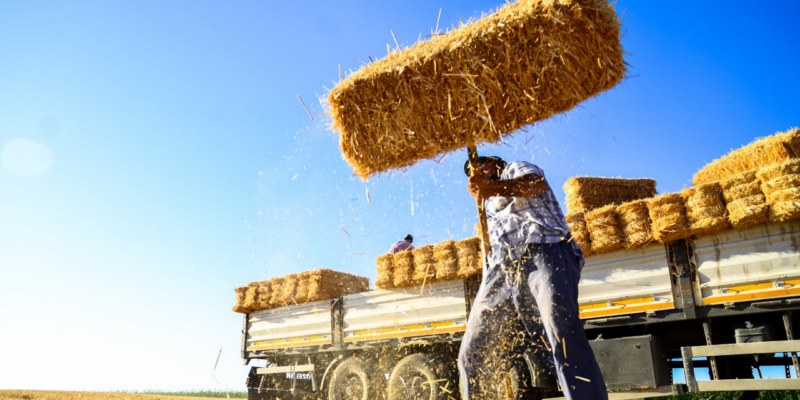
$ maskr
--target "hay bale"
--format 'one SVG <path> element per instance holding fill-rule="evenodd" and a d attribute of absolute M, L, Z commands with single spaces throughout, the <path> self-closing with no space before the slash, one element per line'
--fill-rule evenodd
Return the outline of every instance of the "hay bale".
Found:
<path fill-rule="evenodd" d="M 770 218 L 770 209 L 763 194 L 741 198 L 727 203 L 726 207 L 728 211 L 730 223 L 735 228 L 740 229 L 768 222 Z"/>
<path fill-rule="evenodd" d="M 481 246 L 481 241 L 479 237 L 474 237 L 456 242 L 455 243 L 458 261 L 458 268 L 457 277 L 462 278 L 466 278 L 482 274 L 483 264 Z"/>
<path fill-rule="evenodd" d="M 617 212 L 622 229 L 624 240 L 624 248 L 631 249 L 643 247 L 650 243 L 654 240 L 651 229 L 651 223 L 647 206 L 648 200 L 634 200 L 634 201 L 623 203 L 617 207 Z"/>
<path fill-rule="evenodd" d="M 684 198 L 690 230 L 693 235 L 699 236 L 716 233 L 730 228 L 727 212 L 723 198 L 723 190 L 719 183 L 714 182 L 695 186 L 686 189 L 681 193 Z"/>
<path fill-rule="evenodd" d="M 383 289 L 389 289 L 394 287 L 393 282 L 393 254 L 389 253 L 380 256 L 376 259 L 377 269 L 377 274 L 376 287 Z"/>
<path fill-rule="evenodd" d="M 588 211 L 612 204 L 619 204 L 635 200 L 653 197 L 656 193 L 656 182 L 652 179 L 634 179 L 591 177 L 572 177 L 566 181 L 563 188 L 566 195 L 566 201 L 568 213 L 574 213 L 582 211 Z"/>
<path fill-rule="evenodd" d="M 794 127 L 788 131 L 761 138 L 741 148 L 732 151 L 726 155 L 706 165 L 694 175 L 693 180 L 694 185 L 699 185 L 725 179 L 729 177 L 743 173 L 747 171 L 756 170 L 766 165 L 783 162 L 792 158 L 800 156 L 800 129 Z"/>
<path fill-rule="evenodd" d="M 565 219 L 572 235 L 574 241 L 575 240 L 585 256 L 592 254 L 591 239 L 586 224 L 584 212 L 580 211 L 581 212 L 576 212 L 565 215 Z"/>
<path fill-rule="evenodd" d="M 670 243 L 680 239 L 686 238 L 691 235 L 685 206 L 681 193 L 667 193 L 648 200 L 648 210 L 654 239 L 662 243 Z"/>
<path fill-rule="evenodd" d="M 297 290 L 299 274 L 289 274 L 284 277 L 283 283 L 281 289 L 281 293 L 280 300 L 283 305 L 291 305 L 297 303 L 295 299 L 295 294 Z"/>
<path fill-rule="evenodd" d="M 359 293 L 369 290 L 369 281 L 367 278 L 323 268 L 318 270 L 309 271 L 308 280 L 308 293 L 307 291 L 308 302 L 313 301 L 326 300 L 350 294 Z"/>
<path fill-rule="evenodd" d="M 623 231 L 620 224 L 616 205 L 611 204 L 590 211 L 585 214 L 586 225 L 591 239 L 591 248 L 594 253 L 602 253 L 612 251 L 623 247 L 624 243 Z"/>
<path fill-rule="evenodd" d="M 791 220 L 800 217 L 800 174 L 800 159 L 794 159 L 786 162 L 771 165 L 759 169 L 756 174 L 760 181 L 762 190 L 770 209 L 770 220 L 779 222 Z"/>
<path fill-rule="evenodd" d="M 252 309 L 244 306 L 246 294 L 248 286 L 240 287 L 235 288 L 235 296 L 236 302 L 232 309 L 234 312 L 241 313 L 249 313 Z"/>
<path fill-rule="evenodd" d="M 417 161 L 475 144 L 494 142 L 523 126 L 568 110 L 582 101 L 614 86 L 624 76 L 625 68 L 619 37 L 619 24 L 612 6 L 601 0 L 523 0 L 501 6 L 495 13 L 400 51 L 391 52 L 385 58 L 364 66 L 343 80 L 331 90 L 328 97 L 333 129 L 341 133 L 340 146 L 345 159 L 354 167 L 355 173 L 365 179 L 371 174 L 410 165 Z"/>
<path fill-rule="evenodd" d="M 261 310 L 270 308 L 270 302 L 272 290 L 271 285 L 271 281 L 262 281 L 260 282 L 255 282 L 256 286 L 256 300 L 254 310 Z"/>
<path fill-rule="evenodd" d="M 296 277 L 296 287 L 293 296 L 293 302 L 299 304 L 304 303 L 308 301 L 308 294 L 311 278 L 313 274 L 311 271 L 306 271 L 299 273 Z"/>
<path fill-rule="evenodd" d="M 257 293 L 258 282 L 252 282 L 248 284 L 245 290 L 245 294 L 242 306 L 247 309 L 254 310 L 259 309 L 257 305 L 258 303 L 258 291 Z"/>
<path fill-rule="evenodd" d="M 393 265 L 393 285 L 396 287 L 409 287 L 414 285 L 413 281 L 414 263 L 412 251 L 401 251 L 394 254 L 392 263 Z"/>
<path fill-rule="evenodd" d="M 451 240 L 446 240 L 433 246 L 433 256 L 435 263 L 435 277 L 437 281 L 451 280 L 457 278 L 458 266 L 458 257 L 455 245 L 455 241 Z"/>
<path fill-rule="evenodd" d="M 283 288 L 285 281 L 285 277 L 275 277 L 270 280 L 271 291 L 270 295 L 269 304 L 269 308 L 279 307 L 285 305 L 283 301 Z"/>
<path fill-rule="evenodd" d="M 419 285 L 433 281 L 435 277 L 435 261 L 433 253 L 433 245 L 425 245 L 413 249 L 414 270 L 412 274 L 412 281 L 415 285 Z"/>

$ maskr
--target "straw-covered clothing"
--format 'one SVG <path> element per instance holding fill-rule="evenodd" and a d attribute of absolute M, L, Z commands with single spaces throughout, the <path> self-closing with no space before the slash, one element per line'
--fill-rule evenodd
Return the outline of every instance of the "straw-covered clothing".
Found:
<path fill-rule="evenodd" d="M 390 253 L 392 254 L 397 253 L 401 251 L 409 250 L 409 251 L 414 249 L 414 247 L 410 241 L 406 240 L 401 240 L 396 242 L 390 247 L 389 252 Z"/>

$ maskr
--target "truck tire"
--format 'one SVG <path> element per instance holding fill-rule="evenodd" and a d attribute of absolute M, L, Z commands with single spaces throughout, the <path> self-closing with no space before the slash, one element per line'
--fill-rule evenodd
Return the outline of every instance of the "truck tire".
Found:
<path fill-rule="evenodd" d="M 423 400 L 435 400 L 447 398 L 446 390 L 452 392 L 457 391 L 455 387 L 447 384 L 449 380 L 444 368 L 425 354 L 417 353 L 405 357 L 393 368 L 388 381 L 388 400 L 404 400 L 408 399 Z"/>
<path fill-rule="evenodd" d="M 373 391 L 372 382 L 366 368 L 364 361 L 358 358 L 350 357 L 339 364 L 334 370 L 330 379 L 328 390 L 328 400 L 373 400 L 369 393 Z"/>

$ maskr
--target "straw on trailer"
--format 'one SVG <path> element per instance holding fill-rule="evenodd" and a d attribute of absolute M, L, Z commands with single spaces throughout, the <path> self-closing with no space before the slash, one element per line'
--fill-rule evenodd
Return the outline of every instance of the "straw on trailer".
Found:
<path fill-rule="evenodd" d="M 685 202 L 689 226 L 692 234 L 696 236 L 700 236 L 719 232 L 730 228 L 727 212 L 723 198 L 722 188 L 718 182 L 713 182 L 706 184 L 698 185 L 685 189 L 682 193 Z"/>
<path fill-rule="evenodd" d="M 797 185 L 800 180 L 800 159 L 794 159 L 788 161 L 763 167 L 758 170 L 756 174 L 761 183 L 761 187 L 765 196 L 766 201 L 770 208 L 770 220 L 779 222 L 791 220 L 800 217 L 800 186 Z"/>
<path fill-rule="evenodd" d="M 654 240 L 651 228 L 651 223 L 647 206 L 647 200 L 644 199 L 627 202 L 622 204 L 617 207 L 617 211 L 624 236 L 624 248 L 631 249 L 643 247 L 650 243 Z"/>
<path fill-rule="evenodd" d="M 270 295 L 269 304 L 270 308 L 278 307 L 286 304 L 283 300 L 283 288 L 285 281 L 285 277 L 277 277 L 270 280 L 271 291 Z"/>
<path fill-rule="evenodd" d="M 522 0 L 501 6 L 495 13 L 387 56 L 356 71 L 331 90 L 328 97 L 333 129 L 341 133 L 340 147 L 345 158 L 353 167 L 356 174 L 365 179 L 371 174 L 408 166 L 421 159 L 426 159 L 467 146 L 496 141 L 527 124 L 536 122 L 570 109 L 580 102 L 614 86 L 625 74 L 625 66 L 619 36 L 619 24 L 612 6 L 604 0 Z"/>
<path fill-rule="evenodd" d="M 257 309 L 258 303 L 258 295 L 257 290 L 258 284 L 257 282 L 249 283 L 245 290 L 245 295 L 243 301 L 242 307 L 246 309 L 252 310 Z"/>
<path fill-rule="evenodd" d="M 377 272 L 376 287 L 383 289 L 389 289 L 393 287 L 393 254 L 388 253 L 380 256 L 376 259 L 377 268 Z"/>
<path fill-rule="evenodd" d="M 393 285 L 396 287 L 409 287 L 414 285 L 413 278 L 414 267 L 413 252 L 405 250 L 407 251 L 401 251 L 395 254 L 393 258 Z"/>
<path fill-rule="evenodd" d="M 610 204 L 590 211 L 585 214 L 586 224 L 591 240 L 591 248 L 594 253 L 603 253 L 618 249 L 623 247 L 624 241 L 623 232 L 619 221 L 619 217 L 616 210 L 616 205 Z"/>
<path fill-rule="evenodd" d="M 433 245 L 426 245 L 415 248 L 413 251 L 414 269 L 412 276 L 412 282 L 416 285 L 420 285 L 424 283 L 430 283 L 435 277 L 435 261 L 433 253 Z"/>
<path fill-rule="evenodd" d="M 324 268 L 309 271 L 308 301 L 314 301 L 330 299 L 345 295 L 363 292 L 369 290 L 369 280 L 365 277 L 350 274 L 336 271 Z"/>
<path fill-rule="evenodd" d="M 726 206 L 729 221 L 732 227 L 739 229 L 763 223 L 769 221 L 769 208 L 762 190 L 755 170 L 751 170 L 735 175 L 731 176 L 720 181 Z"/>
<path fill-rule="evenodd" d="M 313 273 L 312 271 L 305 271 L 297 274 L 296 279 L 297 281 L 296 288 L 293 295 L 293 301 L 298 304 L 304 303 L 308 301 L 308 293 L 311 280 Z"/>
<path fill-rule="evenodd" d="M 652 231 L 654 239 L 662 243 L 670 243 L 680 239 L 689 237 L 691 234 L 686 214 L 686 210 L 681 193 L 667 193 L 648 200 L 648 207 L 650 219 L 652 223 Z"/>
<path fill-rule="evenodd" d="M 254 308 L 256 310 L 261 310 L 265 309 L 270 308 L 270 302 L 272 290 L 271 281 L 267 280 L 268 281 L 255 282 L 256 286 L 256 300 Z"/>
<path fill-rule="evenodd" d="M 435 263 L 435 279 L 438 281 L 452 280 L 457 278 L 458 266 L 458 260 L 457 251 L 455 245 L 455 241 L 451 240 L 446 240 L 433 246 L 433 256 Z"/>
<path fill-rule="evenodd" d="M 253 310 L 252 309 L 244 306 L 246 294 L 248 286 L 240 287 L 235 288 L 235 297 L 236 301 L 234 306 L 232 308 L 234 312 L 243 313 L 247 313 Z"/>
<path fill-rule="evenodd" d="M 297 287 L 298 279 L 298 274 L 289 274 L 284 277 L 283 283 L 281 287 L 281 295 L 280 300 L 282 304 L 287 305 L 296 304 L 295 295 Z"/>
<path fill-rule="evenodd" d="M 577 243 L 585 256 L 592 254 L 591 241 L 588 229 L 586 225 L 585 216 L 584 212 L 580 211 L 566 214 L 565 218 L 573 238 Z"/>
<path fill-rule="evenodd" d="M 458 269 L 457 276 L 460 278 L 467 278 L 472 276 L 481 275 L 483 266 L 481 247 L 481 240 L 477 237 L 471 238 L 455 242 L 458 260 Z"/>
<path fill-rule="evenodd" d="M 726 155 L 706 165 L 693 176 L 693 183 L 697 185 L 717 181 L 771 164 L 778 163 L 800 156 L 800 129 L 794 128 L 787 131 L 761 138 L 743 147 L 732 151 Z"/>
<path fill-rule="evenodd" d="M 565 193 L 568 213 L 573 213 L 581 211 L 588 211 L 612 204 L 620 204 L 630 201 L 652 197 L 656 195 L 656 182 L 652 179 L 636 179 L 593 177 L 572 177 L 567 180 L 563 187 Z"/>

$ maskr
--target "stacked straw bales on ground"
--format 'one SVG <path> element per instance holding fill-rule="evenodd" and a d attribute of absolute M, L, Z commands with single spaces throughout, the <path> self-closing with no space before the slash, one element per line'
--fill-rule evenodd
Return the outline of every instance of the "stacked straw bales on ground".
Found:
<path fill-rule="evenodd" d="M 770 220 L 778 222 L 791 220 L 800 217 L 800 159 L 794 159 L 786 162 L 775 164 L 761 168 L 757 173 L 757 177 L 761 183 L 760 186 L 765 196 L 770 209 Z"/>
<path fill-rule="evenodd" d="M 400 51 L 391 51 L 385 58 L 367 65 L 350 75 L 331 90 L 328 97 L 333 129 L 341 133 L 340 144 L 345 159 L 354 167 L 355 173 L 365 179 L 371 174 L 401 167 L 470 145 L 493 142 L 523 126 L 569 110 L 582 101 L 614 86 L 624 76 L 625 66 L 619 36 L 619 24 L 612 6 L 603 0 L 522 0 L 501 6 L 495 13 Z"/>
<path fill-rule="evenodd" d="M 726 155 L 706 165 L 693 176 L 693 184 L 698 185 L 723 180 L 750 171 L 754 171 L 764 166 L 784 162 L 792 158 L 800 157 L 800 129 L 794 127 L 788 131 L 761 138 L 743 147 L 732 151 Z"/>
<path fill-rule="evenodd" d="M 574 213 L 582 211 L 589 211 L 612 204 L 620 204 L 630 201 L 652 197 L 656 195 L 656 182 L 652 179 L 634 179 L 591 177 L 572 177 L 567 180 L 563 187 L 566 197 L 566 202 L 568 213 Z"/>
<path fill-rule="evenodd" d="M 375 285 L 382 289 L 400 288 L 423 285 L 433 282 L 461 279 L 482 274 L 482 262 L 481 243 L 478 236 L 460 241 L 447 240 L 434 245 L 425 245 L 410 251 L 401 251 L 395 254 L 386 254 L 379 256 L 376 260 L 378 277 Z"/>
<path fill-rule="evenodd" d="M 367 278 L 326 269 L 319 269 L 298 274 L 290 274 L 283 277 L 277 277 L 270 280 L 258 282 L 252 282 L 246 286 L 235 289 L 236 301 L 232 311 L 243 313 L 312 301 L 332 299 L 343 295 L 363 292 L 369 290 L 369 282 Z"/>
<path fill-rule="evenodd" d="M 748 171 L 723 179 L 720 183 L 728 214 L 728 218 L 733 228 L 739 229 L 767 222 L 769 219 L 769 208 L 757 177 L 755 171 Z"/>

